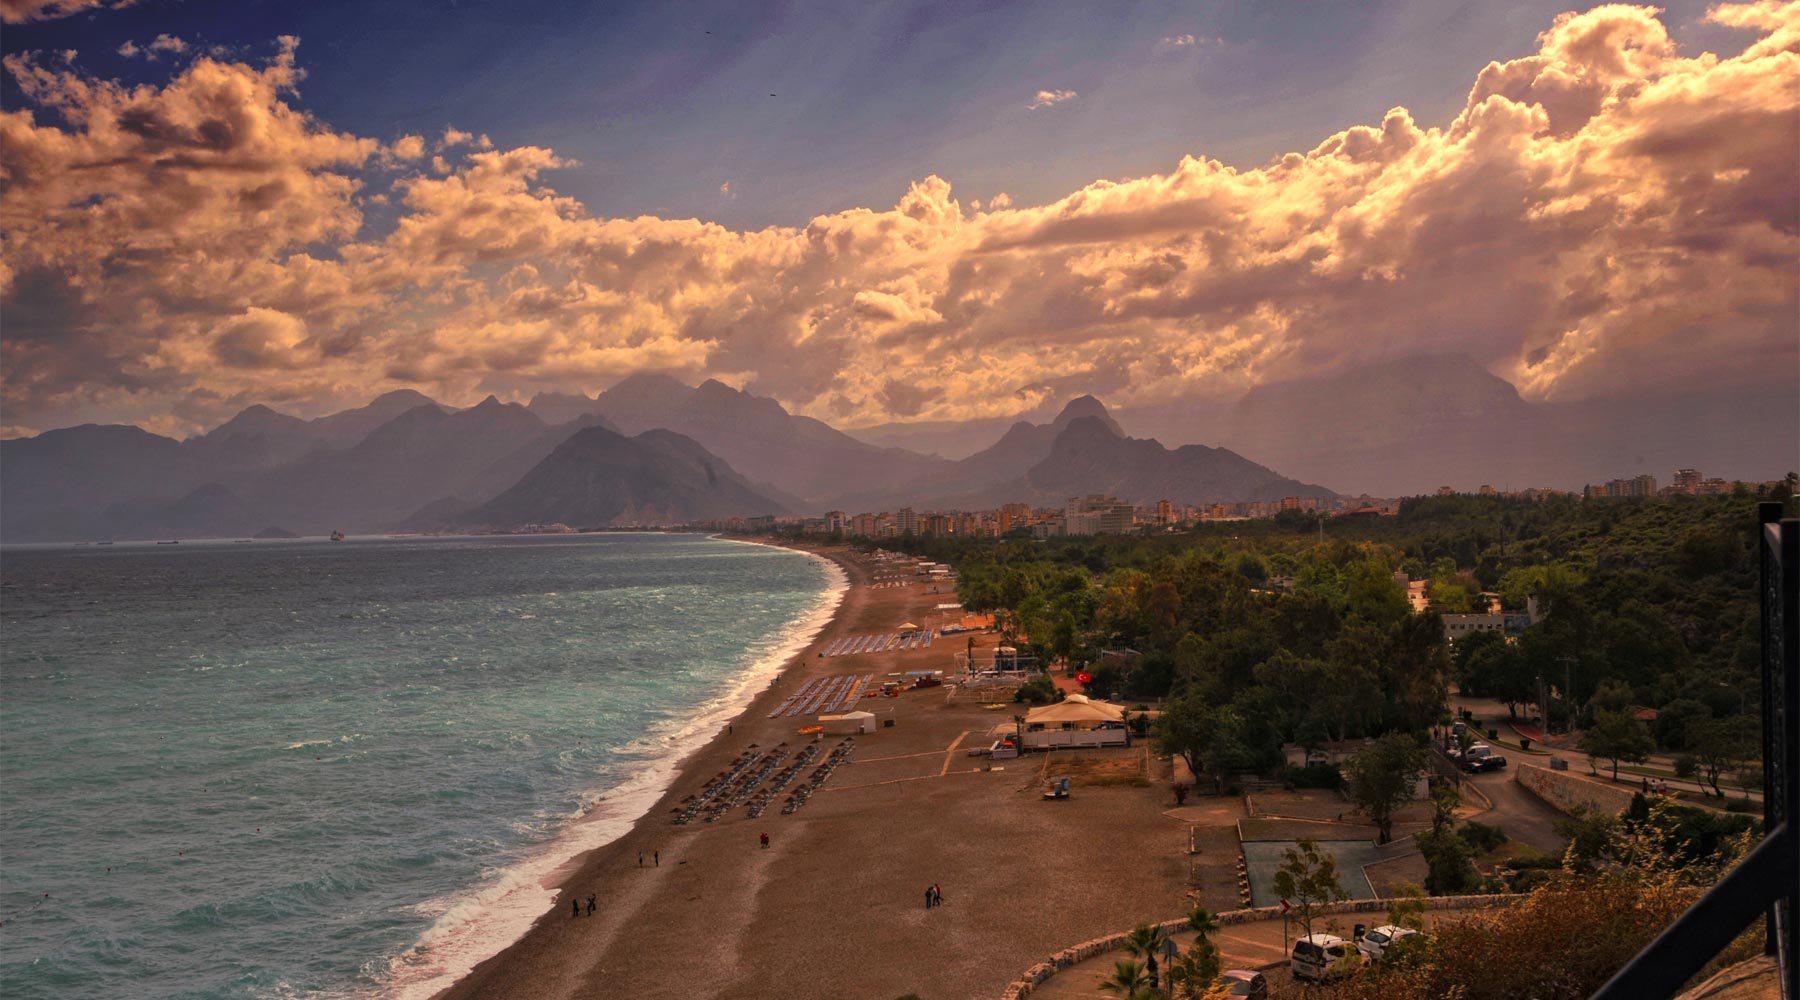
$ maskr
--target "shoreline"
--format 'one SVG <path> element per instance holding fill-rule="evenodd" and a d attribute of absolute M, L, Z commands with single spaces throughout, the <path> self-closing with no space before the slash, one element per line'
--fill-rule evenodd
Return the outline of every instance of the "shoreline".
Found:
<path fill-rule="evenodd" d="M 375 995 L 403 1000 L 447 1000 L 464 995 L 469 982 L 493 974 L 553 916 L 580 884 L 588 884 L 598 855 L 628 840 L 654 836 L 652 819 L 671 807 L 676 790 L 699 769 L 702 759 L 717 754 L 722 762 L 734 755 L 729 745 L 736 726 L 756 718 L 752 710 L 767 709 L 785 676 L 816 658 L 811 655 L 840 621 L 863 573 L 836 547 L 711 535 L 714 540 L 784 549 L 805 554 L 826 566 L 826 588 L 818 603 L 794 628 L 805 640 L 781 644 L 775 652 L 754 659 L 727 692 L 695 709 L 705 713 L 670 733 L 653 735 L 664 741 L 699 740 L 693 747 L 649 764 L 643 773 L 604 793 L 556 839 L 581 839 L 582 830 L 603 825 L 609 830 L 548 865 L 546 870 L 526 875 L 541 891 L 524 893 L 530 898 L 510 902 L 534 907 L 504 945 L 467 964 L 460 962 L 410 981 L 380 983 Z M 390 972 L 429 962 L 432 946 L 445 935 L 434 923 L 410 949 L 390 959 Z M 445 912 L 470 904 L 479 910 L 489 910 L 519 887 L 502 885 L 478 890 Z M 625 807 L 614 814 L 605 807 L 623 801 Z M 479 922 L 479 915 L 446 931 Z M 499 899 L 484 898 L 497 887 Z M 529 861 L 517 867 L 533 868 Z"/>

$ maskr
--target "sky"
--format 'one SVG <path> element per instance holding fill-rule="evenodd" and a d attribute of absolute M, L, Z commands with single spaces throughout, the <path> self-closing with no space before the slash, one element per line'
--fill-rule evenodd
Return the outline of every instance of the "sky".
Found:
<path fill-rule="evenodd" d="M 454 403 L 556 390 L 593 392 L 637 369 L 725 379 L 837 424 L 1001 416 L 1083 390 L 1126 406 L 1234 396 L 1253 386 L 1416 353 L 1466 353 L 1537 400 L 1579 400 L 1799 382 L 1800 3 L 1589 7 L 1537 2 L 870 4 L 293 3 L 190 0 L 0 0 L 0 435 L 83 422 L 129 422 L 185 436 L 256 402 L 311 416 L 409 386 Z"/>

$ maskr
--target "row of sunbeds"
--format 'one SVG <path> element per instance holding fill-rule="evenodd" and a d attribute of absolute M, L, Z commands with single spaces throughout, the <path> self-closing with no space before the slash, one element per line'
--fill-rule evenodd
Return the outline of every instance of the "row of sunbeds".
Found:
<path fill-rule="evenodd" d="M 939 630 L 932 628 L 913 631 L 843 637 L 828 644 L 822 652 L 827 657 L 928 648 Z"/>

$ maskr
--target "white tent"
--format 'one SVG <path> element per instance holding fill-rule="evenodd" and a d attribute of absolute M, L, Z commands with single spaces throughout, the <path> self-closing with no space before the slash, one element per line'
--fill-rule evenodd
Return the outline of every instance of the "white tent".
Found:
<path fill-rule="evenodd" d="M 834 732 L 847 730 L 862 733 L 873 733 L 876 729 L 876 718 L 874 714 L 866 711 L 856 711 L 831 715 L 820 715 L 818 721 Z"/>
<path fill-rule="evenodd" d="M 1080 694 L 1070 694 L 1061 702 L 1035 708 L 1027 711 L 1026 720 L 1028 725 L 1042 724 L 1047 728 L 1060 728 L 1069 723 L 1075 728 L 1091 728 L 1102 722 L 1120 722 L 1124 720 L 1126 710 L 1122 707 L 1094 701 Z"/>

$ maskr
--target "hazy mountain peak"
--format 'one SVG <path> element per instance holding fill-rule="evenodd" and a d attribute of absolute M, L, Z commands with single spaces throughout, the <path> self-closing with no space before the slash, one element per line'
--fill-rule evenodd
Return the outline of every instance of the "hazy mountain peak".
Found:
<path fill-rule="evenodd" d="M 379 409 L 402 408 L 408 409 L 425 404 L 436 405 L 436 401 L 416 390 L 408 388 L 393 390 L 379 395 L 370 402 L 369 407 Z"/>
<path fill-rule="evenodd" d="M 1124 431 L 1113 419 L 1103 403 L 1091 395 L 1083 395 L 1067 402 L 1050 426 L 1061 428 L 1083 419 L 1097 420 L 1115 436 L 1124 436 Z"/>

